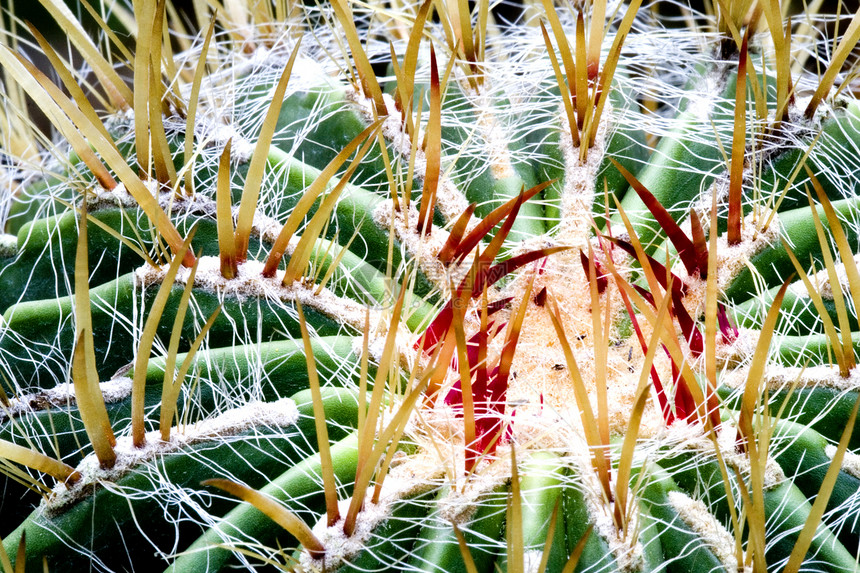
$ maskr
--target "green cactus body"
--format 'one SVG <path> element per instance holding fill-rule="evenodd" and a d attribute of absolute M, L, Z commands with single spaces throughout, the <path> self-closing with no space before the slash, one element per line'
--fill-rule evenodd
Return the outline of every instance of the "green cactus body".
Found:
<path fill-rule="evenodd" d="M 557 7 L 547 0 L 506 24 L 487 1 L 443 0 L 404 5 L 200 2 L 190 31 L 170 2 L 136 1 L 119 12 L 136 22 L 133 52 L 110 37 L 94 42 L 61 0 L 42 0 L 98 79 L 71 72 L 37 34 L 66 91 L 14 53 L 13 33 L 0 33 L 4 89 L 0 109 L 0 181 L 9 181 L 0 244 L 0 421 L 2 573 L 30 569 L 120 571 L 140 568 L 195 573 L 235 570 L 502 572 L 856 571 L 860 536 L 860 430 L 856 429 L 859 272 L 860 106 L 844 62 L 860 36 L 860 11 L 841 27 L 843 38 L 815 39 L 805 26 L 829 23 L 827 15 L 796 15 L 787 29 L 796 36 L 788 48 L 778 1 L 753 11 L 741 2 L 691 17 L 705 34 L 669 22 L 659 3 Z M 23 121 L 25 94 L 41 108 L 59 135 L 51 147 Z M 110 62 L 127 59 L 134 81 L 129 87 Z M 790 63 L 790 54 L 826 54 L 829 60 Z"/>
<path fill-rule="evenodd" d="M 178 571 L 218 571 L 230 563 L 236 561 L 239 556 L 223 545 L 233 540 L 237 543 L 244 543 L 251 540 L 270 546 L 275 546 L 274 540 L 279 534 L 286 537 L 285 533 L 273 529 L 269 520 L 259 514 L 258 510 L 249 504 L 242 504 L 230 510 L 216 528 L 209 529 L 189 547 L 187 553 L 179 557 L 164 573 L 174 573 Z M 305 459 L 271 481 L 264 489 L 267 494 L 293 506 L 294 511 L 309 518 L 315 518 L 324 503 L 321 487 L 321 466 L 318 454 Z M 354 476 L 358 453 L 356 436 L 352 435 L 333 445 L 332 452 L 336 476 L 345 482 Z"/>
<path fill-rule="evenodd" d="M 237 478 L 262 485 L 267 476 L 276 475 L 308 454 L 308 439 L 314 439 L 311 402 L 306 392 L 296 395 L 292 405 L 298 416 L 288 433 L 274 421 L 255 428 L 210 428 L 211 434 L 191 438 L 179 451 L 169 447 L 150 456 L 143 454 L 140 461 L 110 479 L 113 487 L 105 490 L 99 485 L 100 477 L 96 476 L 93 482 L 79 487 L 94 489 L 90 493 L 71 490 L 69 499 L 59 498 L 53 505 L 35 513 L 4 539 L 13 546 L 25 535 L 33 556 L 27 566 L 39 567 L 43 556 L 54 562 L 64 559 L 70 568 L 86 567 L 90 558 L 79 554 L 76 561 L 70 561 L 69 545 L 79 545 L 105 554 L 105 566 L 118 569 L 131 566 L 139 566 L 151 560 L 148 566 L 157 566 L 159 560 L 148 546 L 129 547 L 126 556 L 113 551 L 122 541 L 123 532 L 137 519 L 160 524 L 161 531 L 152 530 L 150 540 L 157 547 L 172 540 L 174 527 L 168 516 L 161 515 L 162 507 L 156 496 L 137 504 L 127 504 L 127 496 L 158 490 L 158 479 L 164 479 L 178 488 L 189 485 L 194 486 L 211 471 L 212 466 L 231 467 Z M 334 392 L 327 396 L 327 415 L 336 436 L 355 419 L 357 403 L 353 394 Z M 289 414 L 289 404 L 273 402 L 273 415 Z M 101 512 L 111 516 L 109 523 L 93 518 Z M 224 500 L 209 500 L 208 503 L 226 505 Z"/>
<path fill-rule="evenodd" d="M 482 494 L 478 499 L 480 503 L 474 506 L 460 508 L 445 505 L 450 492 L 441 492 L 438 505 L 425 521 L 414 549 L 415 554 L 409 562 L 409 567 L 419 571 L 449 571 L 456 572 L 467 571 L 465 561 L 452 527 L 450 525 L 451 513 L 459 521 L 465 538 L 469 544 L 471 557 L 478 571 L 492 571 L 498 553 L 492 540 L 503 529 L 505 517 L 506 493 L 504 488 L 498 487 Z M 460 515 L 453 512 L 463 511 Z"/>

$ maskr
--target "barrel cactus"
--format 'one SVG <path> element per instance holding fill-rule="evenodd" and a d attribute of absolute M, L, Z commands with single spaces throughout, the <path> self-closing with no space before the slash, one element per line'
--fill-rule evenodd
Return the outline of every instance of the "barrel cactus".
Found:
<path fill-rule="evenodd" d="M 240 569 L 315 571 L 854 571 L 860 546 L 860 442 L 857 369 L 860 230 L 860 109 L 852 67 L 860 34 L 860 13 L 826 15 L 818 2 L 800 12 L 775 0 L 716 2 L 706 11 L 660 2 L 521 3 L 513 8 L 463 0 L 382 3 L 196 2 L 183 14 L 168 0 L 86 3 L 73 12 L 62 0 L 41 0 L 65 35 L 61 47 L 9 12 L 2 18 L 0 140 L 4 233 L 0 253 L 0 435 L 2 570 L 210 572 Z"/>

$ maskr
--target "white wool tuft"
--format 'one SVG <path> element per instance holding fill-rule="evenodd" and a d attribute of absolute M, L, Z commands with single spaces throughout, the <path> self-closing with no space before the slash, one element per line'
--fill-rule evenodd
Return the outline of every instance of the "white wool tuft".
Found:
<path fill-rule="evenodd" d="M 88 196 L 88 201 L 87 203 L 88 209 L 93 210 L 100 208 L 120 207 L 127 208 L 137 207 L 138 203 L 128 191 L 123 183 L 119 183 L 113 190 L 109 190 L 102 188 L 97 188 L 93 194 Z M 151 184 L 146 186 L 152 191 L 153 187 Z"/>
<path fill-rule="evenodd" d="M 613 503 L 607 503 L 603 495 L 603 488 L 590 460 L 590 453 L 586 451 L 574 457 L 575 463 L 579 468 L 578 474 L 590 522 L 594 524 L 594 534 L 599 534 L 607 543 L 617 563 L 619 570 L 628 573 L 640 570 L 644 562 L 644 550 L 642 544 L 634 536 L 639 527 L 640 514 L 635 511 L 626 533 L 633 538 L 623 538 L 618 530 L 612 517 Z"/>
<path fill-rule="evenodd" d="M 0 421 L 28 412 L 40 411 L 53 407 L 64 407 L 76 403 L 73 383 L 66 382 L 60 384 L 53 388 L 11 398 L 8 407 L 0 406 Z M 126 398 L 131 395 L 132 387 L 132 379 L 125 377 L 119 377 L 99 384 L 101 393 L 106 403 L 114 403 Z"/>
<path fill-rule="evenodd" d="M 321 559 L 314 559 L 306 552 L 302 552 L 300 561 L 304 571 L 321 572 L 336 570 L 344 561 L 348 561 L 360 554 L 366 548 L 375 528 L 382 522 L 390 517 L 394 504 L 399 501 L 408 499 L 433 488 L 432 476 L 419 477 L 413 473 L 407 461 L 392 468 L 385 480 L 378 503 L 372 503 L 373 487 L 367 490 L 363 508 L 358 514 L 353 535 L 347 538 L 343 529 L 351 498 L 339 500 L 339 511 L 341 519 L 329 528 L 324 517 L 313 527 L 313 532 L 325 548 L 325 556 Z"/>
<path fill-rule="evenodd" d="M 238 164 L 243 164 L 249 161 L 255 148 L 255 144 L 238 132 L 234 126 L 229 124 L 219 124 L 213 128 L 208 135 L 214 143 L 219 149 L 223 149 L 229 140 L 231 144 L 230 156 L 232 161 Z"/>
<path fill-rule="evenodd" d="M 198 268 L 195 278 L 195 287 L 243 301 L 249 298 L 258 299 L 278 300 L 284 302 L 298 302 L 304 306 L 313 308 L 343 323 L 358 329 L 364 329 L 366 308 L 351 299 L 339 297 L 325 287 L 316 293 L 316 286 L 297 282 L 285 287 L 278 276 L 267 278 L 262 276 L 263 262 L 249 260 L 239 264 L 237 276 L 232 279 L 226 279 L 220 274 L 220 257 L 208 256 L 199 258 Z M 136 284 L 143 287 L 163 282 L 167 270 L 154 269 L 148 266 L 142 266 L 135 272 Z M 186 284 L 191 270 L 182 266 L 176 276 L 176 284 Z M 371 311 L 371 324 L 377 325 L 382 315 L 377 311 Z"/>
<path fill-rule="evenodd" d="M 299 413 L 295 402 L 287 397 L 271 403 L 254 401 L 228 411 L 216 417 L 201 421 L 195 424 L 172 428 L 170 441 L 162 441 L 160 431 L 147 432 L 143 446 L 139 448 L 134 447 L 131 436 L 119 436 L 114 450 L 117 457 L 115 465 L 108 469 L 102 468 L 95 454 L 89 454 L 75 467 L 82 477 L 69 487 L 62 483 L 57 484 L 48 498 L 43 499 L 41 509 L 49 515 L 60 513 L 64 508 L 88 495 L 94 487 L 102 486 L 117 481 L 140 465 L 195 444 L 238 434 L 256 427 L 290 427 L 299 420 Z"/>
<path fill-rule="evenodd" d="M 723 564 L 727 571 L 735 571 L 737 567 L 734 538 L 723 525 L 719 523 L 702 501 L 694 499 L 679 491 L 669 491 L 667 496 L 669 502 L 680 518 L 691 530 L 699 536 L 701 540 Z"/>
<path fill-rule="evenodd" d="M 469 202 L 446 173 L 446 166 L 442 165 L 437 189 L 436 206 L 447 220 L 455 219 L 468 207 Z M 410 159 L 412 145 L 401 118 L 401 114 L 396 108 L 393 98 L 387 94 L 382 94 L 388 114 L 382 125 L 383 134 L 404 159 Z M 365 97 L 354 89 L 349 89 L 346 96 L 356 104 L 359 111 L 369 124 L 376 119 L 373 110 L 373 101 Z M 414 176 L 422 181 L 426 175 L 427 159 L 422 147 L 419 143 L 414 160 Z M 425 135 L 423 130 L 419 125 L 417 136 L 419 142 L 424 141 Z M 382 228 L 387 228 L 387 224 Z"/>
<path fill-rule="evenodd" d="M 738 327 L 738 337 L 728 343 L 724 342 L 722 336 L 717 336 L 716 356 L 717 362 L 719 368 L 725 370 L 738 367 L 749 362 L 755 353 L 759 331 Z"/>
<path fill-rule="evenodd" d="M 724 423 L 721 431 L 718 435 L 718 443 L 724 460 L 727 466 L 737 468 L 743 476 L 750 476 L 751 466 L 750 459 L 746 453 L 739 452 L 736 446 L 738 431 L 731 425 Z M 774 459 L 768 454 L 765 464 L 762 480 L 764 490 L 771 490 L 787 480 L 785 473 Z M 713 451 L 713 446 L 710 441 L 706 441 L 710 446 L 710 450 Z"/>
<path fill-rule="evenodd" d="M 562 194 L 562 219 L 557 239 L 560 244 L 571 245 L 577 248 L 585 248 L 592 231 L 590 216 L 596 192 L 602 193 L 602 189 L 595 189 L 595 178 L 605 158 L 604 148 L 609 131 L 612 114 L 612 105 L 607 103 L 605 107 L 602 120 L 598 127 L 593 147 L 589 149 L 584 163 L 580 159 L 580 147 L 574 147 L 569 125 L 563 112 L 560 122 L 562 129 L 560 141 L 565 163 L 564 188 Z"/>
<path fill-rule="evenodd" d="M 823 299 L 833 301 L 834 297 L 833 285 L 826 268 L 809 276 L 810 281 L 813 287 Z M 835 268 L 840 290 L 844 293 L 850 292 L 850 287 L 846 270 L 844 263 L 836 263 Z M 790 284 L 789 290 L 798 297 L 809 298 L 809 293 L 802 279 Z M 860 254 L 854 254 L 854 264 L 860 266 Z"/>
<path fill-rule="evenodd" d="M 851 450 L 846 450 L 843 457 L 841 469 L 856 478 L 860 480 L 860 455 L 850 451 Z M 835 456 L 837 449 L 836 445 L 828 444 L 825 448 L 825 454 L 831 459 Z"/>
<path fill-rule="evenodd" d="M 0 236 L 0 258 L 10 258 L 18 254 L 18 240 L 17 235 L 2 233 Z"/>
<path fill-rule="evenodd" d="M 377 226 L 384 229 L 393 228 L 396 237 L 405 247 L 410 256 L 416 261 L 425 275 L 442 292 L 449 293 L 451 283 L 458 286 L 467 273 L 472 259 L 467 256 L 464 264 L 449 268 L 442 264 L 437 257 L 448 239 L 449 234 L 441 229 L 433 228 L 431 235 L 418 232 L 419 213 L 413 204 L 395 211 L 392 199 L 388 199 L 381 202 L 373 212 L 373 219 Z"/>
<path fill-rule="evenodd" d="M 826 365 L 810 366 L 805 368 L 769 363 L 765 368 L 763 376 L 763 384 L 770 390 L 786 390 L 795 384 L 797 389 L 822 387 L 843 391 L 852 391 L 860 389 L 860 369 L 854 368 L 849 372 L 849 376 L 844 378 L 840 375 L 838 367 Z M 748 367 L 725 373 L 722 379 L 723 383 L 732 388 L 741 388 L 745 385 L 749 371 Z"/>
<path fill-rule="evenodd" d="M 763 231 L 759 230 L 759 224 L 767 219 L 771 214 L 763 208 L 759 208 L 758 212 L 751 213 L 742 220 L 741 241 L 735 245 L 729 245 L 727 235 L 721 235 L 717 240 L 717 253 L 718 287 L 723 290 L 744 270 L 751 259 L 767 247 L 778 244 L 781 232 L 781 227 L 779 216 L 775 214 L 768 228 Z"/>

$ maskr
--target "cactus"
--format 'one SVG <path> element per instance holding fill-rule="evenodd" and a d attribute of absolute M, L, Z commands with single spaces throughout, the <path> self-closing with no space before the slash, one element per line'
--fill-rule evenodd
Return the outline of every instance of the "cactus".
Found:
<path fill-rule="evenodd" d="M 718 1 L 705 14 L 659 2 L 522 3 L 511 19 L 486 0 L 391 3 L 195 2 L 191 19 L 180 15 L 169 0 L 82 4 L 86 27 L 61 0 L 41 0 L 73 47 L 75 66 L 34 27 L 3 14 L 1 142 L 4 232 L 0 253 L 0 438 L 2 571 L 59 570 L 211 572 L 240 569 L 323 571 L 855 571 L 860 549 L 860 432 L 857 420 L 860 275 L 860 104 L 850 62 L 860 36 L 860 14 L 790 13 L 780 2 Z M 51 71 L 34 66 L 21 48 L 37 46 Z M 36 129 L 29 100 L 50 122 L 50 137 Z"/>

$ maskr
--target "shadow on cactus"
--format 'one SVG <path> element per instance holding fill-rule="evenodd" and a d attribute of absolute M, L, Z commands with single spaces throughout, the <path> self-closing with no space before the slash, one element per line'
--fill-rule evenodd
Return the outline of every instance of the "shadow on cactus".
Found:
<path fill-rule="evenodd" d="M 512 24 L 486 1 L 445 0 L 393 7 L 370 4 L 208 3 L 185 18 L 170 1 L 82 4 L 83 24 L 61 0 L 41 0 L 68 36 L 62 50 L 7 12 L 2 15 L 0 142 L 4 232 L 0 254 L 0 479 L 3 485 L 0 567 L 9 570 L 300 571 L 855 571 L 860 543 L 860 431 L 854 431 L 858 408 L 860 120 L 855 69 L 860 15 L 796 14 L 778 2 L 720 1 L 706 16 L 687 8 L 684 26 L 674 22 L 664 3 L 528 4 Z M 52 124 L 48 135 L 34 127 L 33 102 Z M 27 58 L 38 47 L 51 70 L 40 69 Z"/>

